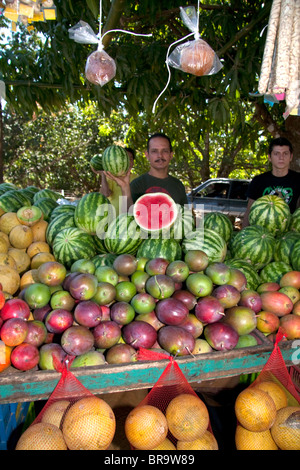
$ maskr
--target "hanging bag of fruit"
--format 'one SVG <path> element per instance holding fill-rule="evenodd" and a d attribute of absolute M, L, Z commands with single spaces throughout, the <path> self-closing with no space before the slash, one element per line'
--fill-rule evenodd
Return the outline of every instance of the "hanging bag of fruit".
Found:
<path fill-rule="evenodd" d="M 211 430 L 209 415 L 206 405 L 198 396 L 187 381 L 173 357 L 163 353 L 140 348 L 138 352 L 138 360 L 164 360 L 168 359 L 169 363 L 160 377 L 146 397 L 127 415 L 125 422 L 125 434 L 132 448 L 138 450 L 218 450 L 218 444 Z"/>
<path fill-rule="evenodd" d="M 274 348 L 267 362 L 260 373 L 252 384 L 239 393 L 235 402 L 235 412 L 237 420 L 237 424 L 235 438 L 235 442 L 237 450 L 300 450 L 300 396 L 295 387 L 285 363 L 279 347 L 279 343 L 284 336 L 280 328 L 276 336 Z"/>
<path fill-rule="evenodd" d="M 74 357 L 67 356 L 62 363 L 53 354 L 53 362 L 57 371 L 61 373 L 61 378 L 43 408 L 32 423 L 19 438 L 15 450 L 106 450 L 110 445 L 115 435 L 116 423 L 114 412 L 104 400 L 91 393 L 74 375 L 69 369 Z"/>

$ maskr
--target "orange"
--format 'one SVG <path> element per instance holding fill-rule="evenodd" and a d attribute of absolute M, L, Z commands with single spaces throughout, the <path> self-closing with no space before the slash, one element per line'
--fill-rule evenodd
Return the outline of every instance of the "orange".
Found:
<path fill-rule="evenodd" d="M 271 433 L 274 440 L 278 446 L 282 450 L 300 450 L 300 406 L 287 406 L 289 407 L 281 408 L 277 413 L 276 419 L 271 429 Z"/>
<path fill-rule="evenodd" d="M 270 428 L 274 423 L 276 415 L 276 407 L 274 402 L 268 393 L 255 387 L 248 387 L 237 396 L 235 403 L 235 412 L 237 419 L 242 426 L 251 431 L 258 432 L 264 431 Z"/>
<path fill-rule="evenodd" d="M 62 427 L 63 435 L 67 445 L 70 450 L 106 450 L 112 442 L 115 433 L 116 425 L 115 416 L 111 407 L 103 400 L 95 396 L 92 396 L 80 399 L 73 404 L 67 411 L 65 415 Z"/>
<path fill-rule="evenodd" d="M 1 372 L 8 368 L 11 364 L 11 359 L 10 361 L 11 353 L 13 348 L 9 346 L 8 346 L 2 341 L 0 341 L 0 372 Z"/>
<path fill-rule="evenodd" d="M 207 430 L 203 433 L 201 437 L 189 442 L 183 441 L 178 441 L 177 444 L 177 450 L 218 450 L 218 445 L 217 441 L 214 436 L 211 432 Z"/>
<path fill-rule="evenodd" d="M 278 450 L 278 447 L 272 437 L 270 430 L 268 429 L 264 431 L 258 432 L 249 431 L 240 425 L 238 425 L 236 429 L 235 438 L 236 450 Z"/>
<path fill-rule="evenodd" d="M 191 394 L 180 394 L 171 400 L 166 410 L 166 414 L 169 430 L 176 439 L 184 441 L 192 441 L 200 437 L 207 429 L 209 422 L 209 416 L 207 408 L 203 401 L 198 396 Z"/>
<path fill-rule="evenodd" d="M 258 388 L 266 392 L 270 395 L 274 402 L 277 410 L 281 408 L 286 407 L 288 403 L 287 396 L 283 388 L 279 385 L 272 381 L 262 381 L 255 386 Z"/>
<path fill-rule="evenodd" d="M 163 443 L 168 433 L 168 428 L 166 418 L 161 410 L 151 405 L 140 405 L 131 410 L 125 421 L 125 434 L 130 444 L 134 447 L 140 450 L 149 450 L 154 448 Z"/>
<path fill-rule="evenodd" d="M 61 430 L 57 427 L 51 424 L 45 423 L 32 424 L 32 425 L 28 427 L 18 440 L 15 450 L 68 450 L 62 434 Z"/>

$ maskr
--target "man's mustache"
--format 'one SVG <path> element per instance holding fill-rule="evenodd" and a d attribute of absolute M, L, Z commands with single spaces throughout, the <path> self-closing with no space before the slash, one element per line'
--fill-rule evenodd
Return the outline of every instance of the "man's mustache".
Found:
<path fill-rule="evenodd" d="M 167 160 L 163 158 L 159 158 L 154 161 L 156 162 L 163 161 L 164 162 Z"/>

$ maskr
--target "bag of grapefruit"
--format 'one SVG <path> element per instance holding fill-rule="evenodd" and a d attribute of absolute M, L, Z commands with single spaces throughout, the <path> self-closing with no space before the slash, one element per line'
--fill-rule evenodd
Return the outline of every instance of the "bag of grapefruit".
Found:
<path fill-rule="evenodd" d="M 150 361 L 169 359 L 169 363 L 158 380 L 145 398 L 127 416 L 125 422 L 125 435 L 132 448 L 138 450 L 218 450 L 218 444 L 211 430 L 209 415 L 206 405 L 198 396 L 187 381 L 173 357 L 161 353 L 140 348 L 138 352 L 138 360 L 152 360 Z"/>
<path fill-rule="evenodd" d="M 116 425 L 114 412 L 106 402 L 93 394 L 70 372 L 69 368 L 74 358 L 66 357 L 62 363 L 53 355 L 53 362 L 56 370 L 61 373 L 61 378 L 44 406 L 30 426 L 25 431 L 18 440 L 15 450 L 105 450 L 110 446 L 115 433 Z"/>
<path fill-rule="evenodd" d="M 242 391 L 237 397 L 235 403 L 235 413 L 237 420 L 237 424 L 235 436 L 235 442 L 237 450 L 300 450 L 300 395 L 295 388 L 279 347 L 279 343 L 284 336 L 280 328 L 276 337 L 273 351 L 265 365 L 253 383 Z"/>

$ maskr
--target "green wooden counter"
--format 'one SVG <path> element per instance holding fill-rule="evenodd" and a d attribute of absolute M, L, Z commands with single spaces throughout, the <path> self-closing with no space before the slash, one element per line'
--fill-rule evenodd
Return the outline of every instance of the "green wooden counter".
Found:
<path fill-rule="evenodd" d="M 189 382 L 194 385 L 209 380 L 261 371 L 273 350 L 273 344 L 268 340 L 262 338 L 257 346 L 222 352 L 215 352 L 194 356 L 176 357 L 178 365 Z M 159 378 L 169 361 L 164 360 L 160 361 L 144 361 L 126 364 L 95 366 L 71 369 L 73 373 L 84 386 L 93 393 L 98 394 L 151 388 Z M 48 398 L 59 381 L 61 374 L 55 371 L 48 371 L 34 370 L 23 372 L 10 368 L 0 374 L 0 403 L 7 403 L 44 400 Z M 280 350 L 287 366 L 292 365 L 296 350 L 297 341 L 280 341 Z"/>

